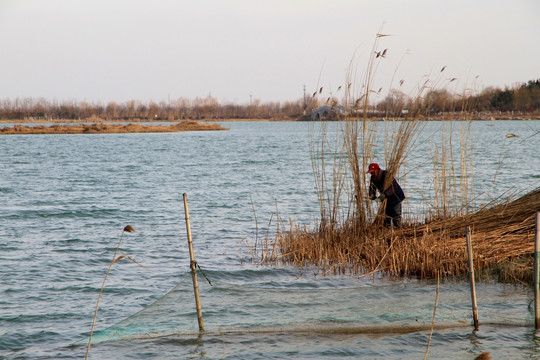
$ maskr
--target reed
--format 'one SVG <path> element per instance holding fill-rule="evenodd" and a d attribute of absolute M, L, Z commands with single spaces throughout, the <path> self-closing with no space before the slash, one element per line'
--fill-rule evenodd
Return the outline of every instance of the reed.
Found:
<path fill-rule="evenodd" d="M 474 258 L 475 269 L 499 268 L 499 279 L 530 279 L 532 269 L 525 264 L 533 251 L 534 225 L 534 213 L 540 210 L 540 189 L 536 189 L 523 196 L 512 201 L 506 200 L 471 214 L 433 221 L 426 224 L 408 224 L 400 230 L 367 229 L 361 234 L 348 229 L 336 228 L 332 234 L 306 230 L 291 223 L 289 231 L 278 234 L 277 240 L 284 260 L 302 267 L 311 265 L 322 266 L 325 272 L 362 274 L 376 271 L 391 276 L 401 277 L 434 278 L 440 272 L 443 277 L 465 274 L 468 270 L 465 242 L 465 227 L 470 225 L 473 230 L 475 251 Z"/>
<path fill-rule="evenodd" d="M 112 259 L 105 276 L 100 290 L 96 304 L 95 310 L 90 333 L 89 340 L 85 357 L 85 359 L 88 359 L 90 349 L 94 330 L 97 314 L 99 307 L 99 305 L 105 284 L 110 272 L 113 265 L 120 260 L 126 258 L 140 266 L 143 265 L 138 264 L 134 259 L 127 255 L 121 255 L 117 257 L 123 237 L 125 232 L 135 232 L 135 229 L 130 225 L 124 226 L 124 228 Z"/>
<path fill-rule="evenodd" d="M 474 266 L 479 270 L 495 267 L 527 257 L 532 251 L 534 219 L 532 214 L 540 209 L 540 190 L 533 191 L 517 199 L 509 196 L 505 199 L 496 199 L 478 210 L 474 205 L 470 129 L 470 121 L 459 121 L 459 141 L 452 138 L 456 122 L 443 120 L 442 145 L 432 150 L 434 185 L 434 195 L 425 218 L 409 221 L 402 229 L 386 229 L 381 226 L 385 203 L 375 207 L 367 198 L 369 183 L 364 171 L 371 161 L 384 162 L 389 175 L 387 181 L 395 177 L 399 179 L 400 172 L 414 148 L 417 136 L 424 123 L 419 120 L 426 106 L 425 91 L 432 91 L 442 80 L 443 67 L 435 80 L 426 80 L 418 89 L 408 114 L 400 121 L 385 120 L 384 125 L 384 160 L 380 156 L 375 144 L 381 130 L 381 123 L 369 120 L 367 115 L 369 99 L 372 93 L 374 74 L 388 49 L 379 50 L 379 42 L 383 35 L 379 34 L 376 38 L 359 94 L 353 94 L 351 85 L 345 98 L 346 116 L 339 120 L 335 137 L 329 135 L 328 124 L 323 122 L 317 135 L 314 126 L 310 129 L 310 150 L 320 209 L 320 221 L 312 230 L 289 221 L 288 229 L 279 228 L 273 244 L 278 246 L 280 255 L 273 254 L 272 260 L 292 263 L 300 267 L 315 266 L 325 274 L 339 274 L 352 273 L 361 276 L 378 272 L 389 276 L 427 278 L 465 274 L 468 268 L 465 244 L 465 226 L 471 226 L 475 240 Z M 442 105 L 451 110 L 457 106 L 454 102 Z M 356 71 L 348 70 L 348 77 Z M 455 143 L 459 143 L 459 151 L 455 149 Z M 462 109 L 469 104 L 461 104 Z"/>
<path fill-rule="evenodd" d="M 437 285 L 436 292 L 434 309 L 432 318 L 432 322 L 430 332 L 429 338 L 426 351 L 424 358 L 424 360 L 426 360 L 428 356 L 430 346 L 434 328 L 435 321 L 435 317 L 437 308 L 439 293 L 439 286 L 440 280 L 438 275 L 437 277 Z"/>
<path fill-rule="evenodd" d="M 375 209 L 367 196 L 369 184 L 364 173 L 368 163 L 377 159 L 374 148 L 380 125 L 368 119 L 368 110 L 371 94 L 381 92 L 373 90 L 376 69 L 385 57 L 388 49 L 379 50 L 380 40 L 388 35 L 378 33 L 375 39 L 363 80 L 360 93 L 353 93 L 353 86 L 348 86 L 344 100 L 347 116 L 341 120 L 334 139 L 329 137 L 326 123 L 322 122 L 319 134 L 310 129 L 310 146 L 312 163 L 320 206 L 320 223 L 314 231 L 306 233 L 297 228 L 291 228 L 285 236 L 279 234 L 277 239 L 283 255 L 300 253 L 298 246 L 307 246 L 312 241 L 312 247 L 304 254 L 294 257 L 294 262 L 302 264 L 311 262 L 329 268 L 325 271 L 343 272 L 350 265 L 359 270 L 360 264 L 353 255 L 356 249 L 361 248 L 374 254 L 380 252 L 364 239 L 378 238 L 383 231 L 379 226 L 372 225 L 382 223 L 385 203 Z M 391 182 L 393 177 L 397 175 L 411 149 L 422 123 L 411 118 L 404 121 L 389 122 L 385 137 L 386 150 L 384 160 L 388 174 L 387 181 Z M 353 84 L 354 80 L 350 78 L 356 71 L 350 68 L 348 72 L 347 84 Z M 292 242 L 291 234 L 297 239 Z M 418 100 L 423 89 L 417 95 Z"/>

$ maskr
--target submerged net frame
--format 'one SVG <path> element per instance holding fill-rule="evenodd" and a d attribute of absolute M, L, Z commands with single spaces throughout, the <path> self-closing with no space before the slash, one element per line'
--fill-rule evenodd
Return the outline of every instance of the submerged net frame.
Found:
<path fill-rule="evenodd" d="M 435 282 L 386 282 L 375 286 L 370 282 L 360 282 L 350 278 L 338 280 L 327 278 L 317 282 L 316 287 L 308 282 L 287 280 L 270 282 L 254 280 L 254 284 L 248 283 L 232 283 L 214 279 L 223 276 L 223 272 L 211 271 L 207 275 L 213 279 L 212 286 L 202 285 L 201 298 L 206 331 L 199 332 L 189 273 L 184 273 L 177 286 L 153 303 L 122 321 L 95 333 L 93 343 L 97 344 L 117 341 L 146 340 L 165 338 L 197 338 L 201 336 L 232 336 L 240 334 L 251 334 L 255 336 L 266 334 L 377 334 L 389 335 L 431 330 L 470 326 L 470 298 L 467 286 L 450 280 L 444 287 L 452 291 L 443 290 L 439 296 L 436 325 L 432 323 L 433 303 L 438 286 Z M 513 303 L 495 319 L 483 319 L 484 324 L 512 326 L 529 326 L 533 321 L 533 314 L 518 309 L 525 308 L 529 300 L 528 295 L 523 292 L 508 298 L 508 290 L 484 295 L 479 292 L 479 302 L 485 306 L 492 304 L 499 306 L 507 302 Z M 415 301 L 397 301 L 397 297 L 414 295 Z M 87 343 L 85 339 L 73 345 L 79 346 Z M 225 274 L 224 278 L 233 275 Z"/>

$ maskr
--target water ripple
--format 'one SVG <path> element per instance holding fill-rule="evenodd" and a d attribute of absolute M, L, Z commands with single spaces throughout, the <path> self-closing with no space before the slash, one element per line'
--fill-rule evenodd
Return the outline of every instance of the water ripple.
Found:
<path fill-rule="evenodd" d="M 82 136 L 15 136 L 2 138 L 0 193 L 2 199 L 0 237 L 0 358 L 37 359 L 63 359 L 84 358 L 85 347 L 69 345 L 88 336 L 98 294 L 121 236 L 120 254 L 133 257 L 142 267 L 125 258 L 112 266 L 101 300 L 96 327 L 102 334 L 119 323 L 133 334 L 154 330 L 164 338 L 96 343 L 91 356 L 98 359 L 257 358 L 423 358 L 428 337 L 436 290 L 434 282 L 394 281 L 380 278 L 322 277 L 316 269 L 255 265 L 245 246 L 276 232 L 276 216 L 312 226 L 320 215 L 309 149 L 309 129 L 321 124 L 260 122 L 226 124 L 230 131 L 213 133 L 133 134 Z M 470 324 L 470 296 L 467 284 L 447 282 L 442 284 L 435 323 L 442 326 L 433 335 L 430 358 L 471 358 L 486 350 L 495 358 L 537 357 L 540 351 L 532 333 L 533 316 L 528 307 L 533 298 L 528 290 L 499 284 L 477 284 L 481 328 L 473 334 Z M 527 131 L 539 131 L 540 121 L 526 122 L 500 122 L 490 128 L 488 122 L 474 122 L 472 128 L 474 143 L 474 181 L 484 200 L 518 185 L 526 189 L 538 186 L 540 158 L 534 155 L 538 138 L 527 139 Z M 440 132 L 441 122 L 429 123 L 408 163 L 405 186 L 409 194 L 405 210 L 413 215 L 433 182 L 429 172 L 423 171 Z M 189 265 L 182 193 L 188 193 L 192 234 L 196 259 L 213 286 L 199 274 L 201 298 L 208 334 L 198 335 Z M 509 127 L 523 135 L 520 141 L 503 147 L 504 136 Z M 137 232 L 122 235 L 123 228 L 130 223 Z"/>

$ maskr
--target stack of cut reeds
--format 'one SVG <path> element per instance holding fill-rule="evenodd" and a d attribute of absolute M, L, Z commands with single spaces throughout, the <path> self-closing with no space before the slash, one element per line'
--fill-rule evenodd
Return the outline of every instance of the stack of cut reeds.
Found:
<path fill-rule="evenodd" d="M 502 202 L 482 209 L 469 215 L 453 217 L 424 224 L 410 224 L 399 230 L 393 230 L 376 227 L 355 228 L 351 226 L 332 227 L 331 232 L 325 228 L 309 231 L 290 223 L 290 231 L 279 233 L 276 240 L 281 251 L 280 259 L 301 266 L 318 266 L 326 272 L 341 273 L 368 274 L 379 271 L 387 275 L 423 278 L 436 278 L 438 273 L 445 277 L 467 273 L 467 256 L 465 242 L 466 227 L 471 226 L 475 268 L 480 270 L 494 267 L 529 256 L 533 253 L 535 228 L 535 213 L 540 211 L 540 187 L 515 200 Z"/>
<path fill-rule="evenodd" d="M 446 248 L 451 252 L 459 256 L 455 258 L 440 259 L 445 263 L 454 263 L 456 273 L 466 272 L 465 227 L 470 226 L 472 230 L 472 236 L 476 268 L 480 269 L 494 267 L 532 254 L 534 249 L 535 223 L 535 213 L 540 211 L 540 187 L 513 201 L 506 201 L 465 216 L 456 217 L 414 227 L 417 234 L 429 231 L 432 236 L 438 236 L 445 240 L 440 244 L 436 244 L 435 249 Z M 404 230 L 404 235 L 411 235 L 411 229 Z M 430 275 L 435 276 L 431 271 Z"/>

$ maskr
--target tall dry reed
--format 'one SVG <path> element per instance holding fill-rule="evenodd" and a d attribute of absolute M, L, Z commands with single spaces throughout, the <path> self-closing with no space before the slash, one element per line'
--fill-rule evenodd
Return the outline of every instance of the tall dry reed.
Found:
<path fill-rule="evenodd" d="M 134 259 L 127 255 L 121 255 L 117 257 L 123 237 L 125 232 L 131 233 L 136 231 L 131 225 L 124 226 L 124 228 L 112 259 L 105 276 L 100 290 L 96 304 L 95 310 L 90 333 L 89 340 L 85 357 L 85 359 L 88 359 L 90 349 L 97 315 L 101 298 L 105 285 L 107 279 L 111 270 L 112 266 L 120 260 L 126 258 L 140 266 L 143 265 L 138 264 Z"/>
<path fill-rule="evenodd" d="M 424 122 L 419 121 L 425 104 L 424 92 L 435 87 L 442 79 L 443 67 L 435 81 L 427 80 L 420 86 L 405 118 L 398 121 L 387 120 L 383 123 L 370 121 L 367 115 L 375 71 L 387 50 L 379 50 L 380 40 L 384 35 L 379 34 L 376 38 L 359 93 L 345 95 L 346 115 L 337 122 L 337 132 L 328 132 L 328 123 L 321 123 L 318 134 L 311 126 L 310 146 L 312 163 L 320 206 L 320 223 L 311 230 L 290 221 L 288 229 L 279 228 L 273 245 L 278 244 L 279 252 L 273 259 L 293 263 L 300 267 L 314 266 L 324 273 L 351 273 L 364 275 L 378 272 L 392 276 L 408 276 L 422 278 L 457 275 L 467 271 L 464 228 L 468 225 L 473 227 L 473 245 L 475 249 L 475 265 L 480 269 L 499 265 L 511 259 L 518 259 L 531 252 L 532 214 L 540 209 L 540 192 L 536 191 L 512 202 L 508 199 L 473 212 L 472 147 L 470 136 L 470 122 L 458 121 L 460 140 L 453 138 L 455 122 L 442 120 L 441 145 L 432 149 L 433 173 L 433 195 L 426 218 L 413 220 L 400 229 L 386 229 L 381 226 L 384 215 L 384 202 L 375 206 L 367 197 L 369 182 L 365 173 L 369 163 L 375 161 L 384 165 L 388 173 L 386 187 L 394 177 L 400 178 L 400 171 L 413 150 L 415 142 Z M 378 136 L 384 136 L 384 157 L 376 146 Z M 447 104 L 443 106 L 452 109 L 455 104 Z M 356 71 L 348 70 L 349 75 Z"/>

